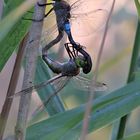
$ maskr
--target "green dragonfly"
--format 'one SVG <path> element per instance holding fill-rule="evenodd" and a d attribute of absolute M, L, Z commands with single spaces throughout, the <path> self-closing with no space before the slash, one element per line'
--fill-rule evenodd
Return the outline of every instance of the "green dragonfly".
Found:
<path fill-rule="evenodd" d="M 78 54 L 78 51 L 71 46 L 71 44 L 67 43 L 66 42 L 65 47 L 66 49 L 70 58 L 67 62 L 61 63 L 53 60 L 48 57 L 47 54 L 44 54 L 42 57 L 42 58 L 47 65 L 53 72 L 58 74 L 49 80 L 36 85 L 34 85 L 28 88 L 24 89 L 19 92 L 15 93 L 13 97 L 22 95 L 23 94 L 27 94 L 32 91 L 34 90 L 38 90 L 50 84 L 55 86 L 53 87 L 56 87 L 55 93 L 51 95 L 50 96 L 46 101 L 45 104 L 47 104 L 52 98 L 55 95 L 67 85 L 69 81 L 74 81 L 76 84 L 76 86 L 85 90 L 89 90 L 90 87 L 94 88 L 95 91 L 105 91 L 107 88 L 106 84 L 98 82 L 94 85 L 91 84 L 92 82 L 86 78 L 83 77 L 79 75 L 80 73 L 80 69 L 83 69 L 87 62 L 84 56 Z M 81 47 L 83 47 L 82 45 Z"/>

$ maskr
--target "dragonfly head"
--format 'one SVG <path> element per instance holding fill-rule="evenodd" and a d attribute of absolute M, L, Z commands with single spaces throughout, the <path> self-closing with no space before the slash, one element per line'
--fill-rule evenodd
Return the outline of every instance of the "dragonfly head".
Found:
<path fill-rule="evenodd" d="M 81 58 L 81 56 L 77 58 L 80 58 L 75 61 L 77 61 L 77 65 L 81 67 L 82 67 L 83 71 L 83 73 L 87 74 L 88 73 L 91 71 L 92 67 L 92 61 L 90 55 L 85 51 L 81 48 L 80 47 L 79 51 L 82 55 L 83 58 Z"/>
<path fill-rule="evenodd" d="M 80 68 L 84 68 L 87 64 L 86 59 L 83 57 L 85 56 L 79 55 L 75 58 L 75 61 L 76 65 Z"/>
<path fill-rule="evenodd" d="M 90 57 L 89 56 L 86 60 L 86 62 L 87 62 L 83 68 L 83 73 L 85 73 L 86 74 L 90 72 L 92 68 L 92 62 Z"/>

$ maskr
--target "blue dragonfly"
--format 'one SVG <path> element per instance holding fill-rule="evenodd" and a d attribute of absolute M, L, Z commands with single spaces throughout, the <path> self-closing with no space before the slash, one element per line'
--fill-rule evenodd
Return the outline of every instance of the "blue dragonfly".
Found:
<path fill-rule="evenodd" d="M 50 15 L 51 19 L 53 14 L 56 18 L 56 25 L 52 26 L 49 33 L 52 33 L 54 29 L 55 31 L 57 28 L 58 32 L 58 35 L 55 40 L 54 40 L 47 45 L 46 49 L 48 49 L 54 45 L 56 43 L 60 41 L 63 36 L 64 32 L 64 31 L 69 35 L 70 30 L 76 29 L 76 33 L 77 33 L 82 36 L 83 35 L 88 35 L 98 30 L 104 23 L 107 16 L 107 10 L 99 8 L 102 6 L 103 6 L 103 1 L 99 0 L 98 1 L 88 0 L 88 2 L 83 0 L 68 0 L 54 0 L 54 1 L 50 3 L 42 4 L 38 3 L 39 7 L 40 6 L 52 5 L 53 6 L 45 16 L 45 17 L 49 17 Z M 40 19 L 39 21 L 43 20 L 44 19 Z M 92 4 L 92 8 L 91 6 Z M 36 21 L 35 19 L 34 21 Z M 72 25 L 72 29 L 71 27 Z M 85 26 L 86 25 L 88 26 Z M 48 31 L 47 32 L 48 34 Z"/>
<path fill-rule="evenodd" d="M 86 31 L 84 31 L 84 34 L 87 35 L 94 32 L 100 28 L 104 22 L 105 19 L 107 15 L 107 11 L 104 9 L 98 8 L 104 3 L 100 0 L 96 1 L 90 0 L 88 2 L 84 0 L 76 0 L 78 1 L 72 0 L 67 1 L 65 0 L 54 0 L 50 3 L 46 3 L 44 4 L 38 3 L 39 7 L 40 6 L 52 5 L 52 7 L 49 11 L 44 17 L 48 17 L 54 15 L 56 18 L 56 25 L 46 32 L 48 33 L 46 34 L 52 34 L 53 30 L 58 30 L 58 34 L 55 39 L 54 39 L 44 47 L 42 52 L 45 53 L 47 53 L 48 48 L 49 49 L 60 41 L 64 35 L 64 31 L 67 35 L 69 40 L 73 47 L 83 55 L 84 55 L 85 59 L 87 59 L 87 66 L 85 66 L 84 71 L 85 74 L 89 73 L 91 71 L 91 67 L 92 63 L 91 59 L 87 52 L 83 51 L 76 42 L 73 38 L 72 33 L 73 32 L 72 29 L 75 28 L 79 34 L 83 35 L 83 29 L 86 29 Z M 34 21 L 42 21 L 43 19 L 38 20 L 32 19 Z M 96 5 L 94 8 L 93 7 L 95 5 Z M 84 26 L 87 25 L 86 27 Z M 91 7 L 92 4 L 92 8 Z M 72 24 L 72 28 L 71 26 Z"/>

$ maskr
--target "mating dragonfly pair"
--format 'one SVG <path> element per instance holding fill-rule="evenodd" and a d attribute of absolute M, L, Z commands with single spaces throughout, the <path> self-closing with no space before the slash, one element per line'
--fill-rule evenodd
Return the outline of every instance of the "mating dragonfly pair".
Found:
<path fill-rule="evenodd" d="M 88 3 L 83 0 L 77 0 L 70 4 L 70 0 L 52 0 L 52 2 L 51 3 L 47 3 L 43 4 L 39 3 L 37 4 L 42 7 L 42 6 L 51 5 L 53 6 L 49 11 L 47 14 L 45 14 L 44 18 L 39 20 L 33 19 L 30 20 L 37 22 L 43 21 L 45 17 L 49 17 L 49 15 L 53 14 L 55 15 L 56 19 L 56 25 L 55 25 L 58 31 L 58 34 L 56 38 L 46 45 L 43 49 L 43 53 L 47 53 L 48 49 L 49 49 L 60 41 L 64 35 L 64 31 L 66 33 L 70 42 L 74 48 L 84 56 L 87 62 L 87 66 L 86 64 L 83 70 L 83 72 L 86 74 L 90 72 L 92 67 L 92 62 L 89 54 L 80 47 L 77 44 L 74 40 L 72 34 L 71 29 L 72 31 L 71 25 L 72 24 L 77 31 L 78 32 L 82 34 L 83 29 L 85 28 L 89 28 L 88 32 L 86 29 L 85 33 L 90 34 L 89 31 L 92 32 L 90 31 L 94 32 L 100 28 L 107 14 L 107 11 L 103 9 L 97 8 L 97 5 L 100 6 L 102 2 L 96 2 L 92 0 L 89 0 Z M 96 3 L 96 8 L 91 10 L 90 6 L 93 5 L 93 7 Z M 77 20 L 77 27 L 75 23 L 76 23 L 76 22 L 72 22 L 72 19 L 76 19 Z M 78 13 L 79 10 L 83 12 L 82 13 Z M 90 26 L 90 21 L 92 26 Z M 81 8 L 84 6 L 84 9 Z M 89 25 L 86 27 L 85 26 L 85 25 Z M 52 33 L 52 29 L 51 32 L 49 33 Z M 98 22 L 97 23 L 97 24 L 94 23 Z"/>
<path fill-rule="evenodd" d="M 74 7 L 79 8 L 75 6 L 76 4 L 85 3 L 83 0 L 81 0 L 74 2 L 71 6 L 68 2 L 61 0 L 59 1 L 54 1 L 54 3 L 42 4 L 38 3 L 39 6 L 53 5 L 53 8 L 44 16 L 46 17 L 54 10 L 56 17 L 58 33 L 58 36 L 43 48 L 43 53 L 42 57 L 44 61 L 54 73 L 57 73 L 58 75 L 49 80 L 34 86 L 30 87 L 19 92 L 14 95 L 15 96 L 28 93 L 35 89 L 36 90 L 48 85 L 49 84 L 53 84 L 57 82 L 54 82 L 60 80 L 62 84 L 56 90 L 54 94 L 50 96 L 47 100 L 47 102 L 56 94 L 66 85 L 67 81 L 68 81 L 73 78 L 74 79 L 78 80 L 77 84 L 78 83 L 84 87 L 82 88 L 85 88 L 90 89 L 90 85 L 96 91 L 104 91 L 106 88 L 106 84 L 102 83 L 96 83 L 95 85 L 91 85 L 91 82 L 85 78 L 79 76 L 80 70 L 81 68 L 85 74 L 89 73 L 92 67 L 92 63 L 90 55 L 85 51 L 81 45 L 75 42 L 72 36 L 70 22 L 70 18 L 72 17 L 71 13 L 72 7 Z M 52 60 L 46 55 L 49 48 L 53 46 L 61 40 L 64 34 L 65 31 L 67 35 L 70 42 L 71 43 L 66 43 L 65 46 L 67 52 L 69 56 L 69 61 L 68 61 L 64 63 L 57 62 Z M 94 13 L 98 11 L 100 12 L 103 10 L 99 9 L 98 9 L 88 13 L 90 14 Z M 32 19 L 34 21 L 42 21 L 43 19 L 38 20 Z M 87 13 L 82 15 L 86 15 L 87 17 Z"/>

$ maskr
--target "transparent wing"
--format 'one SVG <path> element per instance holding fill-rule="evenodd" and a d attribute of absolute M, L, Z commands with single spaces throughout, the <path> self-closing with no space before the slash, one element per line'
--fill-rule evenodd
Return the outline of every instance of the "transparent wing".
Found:
<path fill-rule="evenodd" d="M 81 0 L 68 0 L 68 2 L 71 6 L 72 12 L 76 13 L 80 11 L 83 13 L 85 13 L 93 11 L 97 9 L 103 9 L 103 6 L 105 8 L 107 6 L 108 2 L 104 0 L 87 0 L 89 1 Z"/>
<path fill-rule="evenodd" d="M 72 34 L 80 36 L 86 36 L 94 33 L 103 27 L 104 27 L 108 13 L 107 10 L 102 8 L 104 5 L 105 1 L 99 0 L 91 0 L 87 1 L 83 0 L 67 0 L 71 7 L 71 13 L 72 19 L 71 17 L 72 30 Z M 53 36 L 56 36 L 57 30 L 56 20 L 55 22 L 56 17 L 54 12 L 52 12 L 46 19 L 44 24 L 45 30 L 43 34 L 43 36 L 51 38 L 53 38 Z M 63 17 L 65 14 L 63 15 L 61 11 L 63 10 L 59 9 L 56 11 L 59 13 L 61 13 L 59 17 L 60 19 L 60 20 L 65 18 Z M 61 26 L 59 25 L 58 25 L 59 27 Z M 62 23 L 64 22 L 59 22 Z"/>
<path fill-rule="evenodd" d="M 72 33 L 79 36 L 83 36 L 92 34 L 98 31 L 102 28 L 104 27 L 108 14 L 108 13 L 107 9 L 104 8 L 105 2 L 106 1 L 100 0 L 91 0 L 87 1 L 83 0 L 78 0 L 80 1 L 73 0 L 72 8 L 71 12 L 72 18 L 71 22 L 72 26 Z"/>
<path fill-rule="evenodd" d="M 58 29 L 57 31 L 56 17 L 54 11 L 52 11 L 44 20 L 43 28 L 42 33 L 41 42 L 42 46 L 43 46 L 49 43 L 49 41 L 53 39 L 56 35 L 57 37 L 58 31 L 57 33 Z"/>
<path fill-rule="evenodd" d="M 72 27 L 71 29 L 73 34 L 79 36 L 87 36 L 95 33 L 103 28 L 105 24 L 107 18 L 108 12 L 102 9 L 97 9 L 97 10 L 86 13 L 80 13 L 73 15 L 73 17 L 71 21 L 71 27 Z"/>
<path fill-rule="evenodd" d="M 57 25 L 55 24 L 49 28 L 47 27 L 48 28 L 42 27 L 44 28 L 42 32 L 41 41 L 42 42 L 40 42 L 42 47 L 45 47 L 46 43 L 47 44 L 52 40 L 58 35 Z"/>
<path fill-rule="evenodd" d="M 32 86 L 28 88 L 22 90 L 14 94 L 12 97 L 19 96 L 21 96 L 23 94 L 27 94 L 33 91 L 34 90 L 40 89 L 43 88 L 43 87 L 48 85 L 49 84 L 55 84 L 53 83 L 57 80 L 60 80 L 63 76 L 64 75 L 60 74 L 56 76 L 47 81 L 41 83 L 37 85 Z M 11 98 L 11 97 L 10 96 L 10 98 Z"/>
<path fill-rule="evenodd" d="M 52 83 L 50 84 L 53 84 L 55 88 L 55 92 L 53 94 L 52 92 L 52 96 L 51 94 L 45 102 L 44 101 L 42 105 L 47 105 L 48 103 L 52 98 L 53 97 L 57 94 L 60 92 L 58 91 L 61 91 L 68 83 L 72 77 L 68 76 L 64 76 L 66 77 L 62 77 L 56 80 Z"/>
<path fill-rule="evenodd" d="M 67 82 L 72 78 L 69 76 L 65 76 L 63 77 L 59 78 L 61 79 L 56 80 L 52 83 L 50 83 L 54 86 L 55 86 L 56 89 L 61 89 L 61 86 L 62 88 L 65 83 L 67 84 Z"/>
<path fill-rule="evenodd" d="M 77 86 L 75 87 L 81 90 L 88 91 L 92 88 L 94 88 L 95 91 L 103 91 L 107 90 L 107 85 L 104 83 L 98 82 L 94 85 L 90 84 L 93 82 L 90 80 L 88 80 L 88 79 L 81 76 L 77 76 L 73 78 L 74 84 L 74 86 Z"/>
<path fill-rule="evenodd" d="M 47 100 L 46 98 L 46 101 L 45 101 L 34 111 L 32 115 L 34 116 L 35 115 L 39 112 L 40 112 L 44 109 L 44 105 L 45 107 L 53 97 L 59 93 L 59 91 L 63 89 L 68 83 L 72 77 L 68 76 L 64 76 L 66 77 L 61 77 L 60 79 L 56 80 L 52 83 L 50 84 L 53 84 L 55 87 L 55 91 L 56 92 L 52 93 L 53 94 L 49 96 Z"/>

